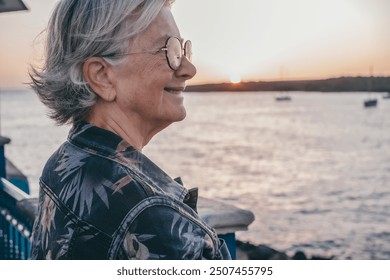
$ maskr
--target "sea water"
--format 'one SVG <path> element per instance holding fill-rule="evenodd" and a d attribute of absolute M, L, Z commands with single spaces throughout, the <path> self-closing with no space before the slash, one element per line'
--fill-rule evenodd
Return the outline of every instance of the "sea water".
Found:
<path fill-rule="evenodd" d="M 290 93 L 292 100 L 288 102 L 275 102 L 276 93 L 185 93 L 187 117 L 184 121 L 172 125 L 154 137 L 143 152 L 173 177 L 181 176 L 187 188 L 198 187 L 202 196 L 223 201 L 253 212 L 256 218 L 247 231 L 237 233 L 238 239 L 258 244 L 265 244 L 291 255 L 299 249 L 310 255 L 318 255 L 343 259 L 390 259 L 390 99 L 381 99 L 381 94 L 371 94 L 379 99 L 377 108 L 363 108 L 363 102 L 369 95 L 365 93 L 340 93 L 296 92 Z M 37 195 L 39 177 L 45 162 L 51 154 L 67 137 L 69 126 L 58 127 L 46 116 L 47 111 L 31 91 L 3 91 L 1 93 L 1 134 L 13 140 L 6 148 L 6 155 L 28 176 L 32 195 Z"/>

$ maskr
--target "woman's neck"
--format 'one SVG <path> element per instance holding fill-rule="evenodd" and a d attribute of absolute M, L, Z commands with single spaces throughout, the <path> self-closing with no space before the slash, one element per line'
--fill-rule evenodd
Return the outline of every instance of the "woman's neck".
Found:
<path fill-rule="evenodd" d="M 142 119 L 136 114 L 131 115 L 130 113 L 125 114 L 117 107 L 115 107 L 115 103 L 100 102 L 98 101 L 92 108 L 86 121 L 96 126 L 112 132 L 118 135 L 137 150 L 141 152 L 143 148 L 151 139 L 154 135 L 167 126 L 158 126 L 153 124 Z"/>

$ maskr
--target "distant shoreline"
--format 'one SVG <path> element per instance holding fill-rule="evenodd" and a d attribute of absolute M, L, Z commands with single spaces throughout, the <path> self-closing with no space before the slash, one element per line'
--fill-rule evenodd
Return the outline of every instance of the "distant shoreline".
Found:
<path fill-rule="evenodd" d="M 186 92 L 268 92 L 272 91 L 279 92 L 300 91 L 313 92 L 374 92 L 383 93 L 390 92 L 390 77 L 384 76 L 368 77 L 358 76 L 356 77 L 343 77 L 309 80 L 296 80 L 274 81 L 252 81 L 236 83 L 213 83 L 193 85 L 188 85 L 186 88 Z M 9 92 L 29 91 L 34 92 L 30 87 L 7 87 L 1 88 L 0 86 L 0 93 Z"/>
<path fill-rule="evenodd" d="M 234 83 L 215 83 L 196 85 L 189 85 L 186 89 L 187 92 L 214 92 L 229 91 L 233 92 L 252 91 L 300 91 L 323 92 L 390 92 L 390 77 L 363 77 L 360 76 L 356 77 L 344 77 L 323 79 L 311 80 L 297 80 L 275 81 L 258 81 Z"/>

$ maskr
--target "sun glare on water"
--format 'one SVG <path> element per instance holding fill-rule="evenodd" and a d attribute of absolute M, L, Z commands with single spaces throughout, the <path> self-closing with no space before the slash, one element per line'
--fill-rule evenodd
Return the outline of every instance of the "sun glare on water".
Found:
<path fill-rule="evenodd" d="M 240 83 L 241 81 L 241 77 L 238 75 L 231 75 L 230 78 L 230 82 L 234 84 Z"/>

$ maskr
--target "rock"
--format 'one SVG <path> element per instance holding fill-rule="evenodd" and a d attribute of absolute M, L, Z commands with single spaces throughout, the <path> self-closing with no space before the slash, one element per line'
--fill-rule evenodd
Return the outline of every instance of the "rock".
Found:
<path fill-rule="evenodd" d="M 325 257 L 316 255 L 313 255 L 311 259 L 312 260 L 330 260 L 334 259 L 334 256 L 329 257 Z"/>
<path fill-rule="evenodd" d="M 297 251 L 292 258 L 294 260 L 307 260 L 307 258 L 304 252 L 300 251 Z"/>
<path fill-rule="evenodd" d="M 242 242 L 238 240 L 237 241 L 237 258 L 239 259 L 258 260 L 281 260 L 288 259 L 288 257 L 284 252 L 280 252 L 266 245 L 254 245 L 247 242 Z"/>
<path fill-rule="evenodd" d="M 334 256 L 329 257 L 325 257 L 316 255 L 314 255 L 310 258 L 302 251 L 296 251 L 293 257 L 289 257 L 286 253 L 276 250 L 266 245 L 255 245 L 248 242 L 243 242 L 237 239 L 236 243 L 237 249 L 236 251 L 237 259 L 242 260 L 291 260 L 289 259 L 296 260 L 330 260 L 334 258 Z"/>

